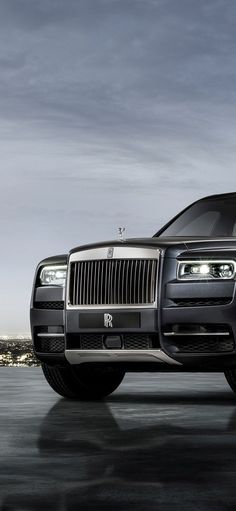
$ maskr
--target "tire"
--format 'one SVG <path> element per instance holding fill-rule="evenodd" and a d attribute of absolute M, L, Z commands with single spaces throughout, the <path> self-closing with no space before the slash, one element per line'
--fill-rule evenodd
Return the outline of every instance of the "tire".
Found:
<path fill-rule="evenodd" d="M 71 399 L 84 400 L 93 400 L 100 399 L 112 393 L 120 384 L 124 378 L 125 372 L 121 369 L 108 366 L 103 367 L 92 364 L 87 364 L 76 366 L 67 366 L 65 367 L 53 366 L 43 363 L 42 368 L 45 378 L 53 390 L 63 397 Z"/>
<path fill-rule="evenodd" d="M 224 372 L 226 379 L 232 390 L 236 393 L 236 368 L 229 368 L 224 371 Z"/>

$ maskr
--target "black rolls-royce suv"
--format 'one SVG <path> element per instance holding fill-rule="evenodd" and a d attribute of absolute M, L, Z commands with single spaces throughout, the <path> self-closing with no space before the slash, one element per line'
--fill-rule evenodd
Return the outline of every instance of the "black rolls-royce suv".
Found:
<path fill-rule="evenodd" d="M 62 396 L 74 399 L 92 399 L 101 398 L 113 392 L 121 382 L 127 371 L 223 371 L 232 389 L 236 392 L 236 300 L 235 293 L 236 271 L 236 192 L 204 198 L 186 208 L 151 238 L 133 239 L 124 239 L 121 228 L 119 240 L 80 246 L 63 255 L 54 256 L 41 261 L 36 270 L 31 306 L 31 323 L 33 344 L 36 355 L 41 362 L 44 374 L 51 387 Z"/>

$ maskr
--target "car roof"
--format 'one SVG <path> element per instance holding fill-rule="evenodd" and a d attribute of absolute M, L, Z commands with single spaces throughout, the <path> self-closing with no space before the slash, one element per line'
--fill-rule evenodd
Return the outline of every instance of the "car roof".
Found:
<path fill-rule="evenodd" d="M 236 192 L 230 192 L 232 193 L 217 194 L 204 197 L 200 199 L 196 202 L 202 201 L 209 200 L 225 200 L 232 199 L 236 200 Z"/>

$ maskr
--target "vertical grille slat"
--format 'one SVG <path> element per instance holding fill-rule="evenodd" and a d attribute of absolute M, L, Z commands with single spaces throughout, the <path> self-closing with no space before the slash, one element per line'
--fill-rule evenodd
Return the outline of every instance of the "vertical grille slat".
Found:
<path fill-rule="evenodd" d="M 111 268 L 113 261 L 111 261 L 110 264 L 107 264 L 108 268 L 108 277 L 107 288 L 108 292 L 107 301 L 109 305 L 111 302 Z"/>
<path fill-rule="evenodd" d="M 141 284 L 140 286 L 141 278 L 141 260 L 140 263 L 138 266 L 138 282 L 137 280 L 138 288 L 138 303 L 142 303 L 142 298 L 140 297 L 141 291 Z"/>
<path fill-rule="evenodd" d="M 125 303 L 129 304 L 129 270 L 130 262 L 128 259 L 126 266 L 124 264 L 124 266 L 126 270 L 126 275 L 125 280 L 126 284 L 125 289 Z"/>
<path fill-rule="evenodd" d="M 130 302 L 128 303 L 132 304 L 133 302 L 134 295 L 133 293 L 133 289 L 132 289 L 134 281 L 133 274 L 133 268 L 134 262 L 132 259 L 131 262 L 130 272 L 129 283 L 129 288 Z"/>
<path fill-rule="evenodd" d="M 96 302 L 96 282 L 97 276 L 96 261 L 93 261 L 93 271 L 92 275 L 93 281 L 93 289 L 92 300 L 93 298 Z"/>
<path fill-rule="evenodd" d="M 100 303 L 102 303 L 103 291 L 103 283 L 104 267 L 104 261 L 101 261 L 101 269 L 100 284 Z"/>
<path fill-rule="evenodd" d="M 145 303 L 145 261 L 142 261 L 142 284 L 141 288 L 142 292 L 142 303 Z"/>
<path fill-rule="evenodd" d="M 156 261 L 152 260 L 152 264 L 151 277 L 151 282 L 155 281 L 156 283 L 156 267 L 155 262 Z M 156 290 L 155 286 L 152 286 L 151 291 L 151 301 L 155 301 L 155 296 Z"/>
<path fill-rule="evenodd" d="M 125 300 L 125 265 L 124 263 L 122 268 L 121 263 L 120 261 L 121 270 L 122 270 L 121 287 L 121 303 L 126 303 Z"/>
<path fill-rule="evenodd" d="M 114 304 L 117 303 L 118 303 L 117 286 L 117 275 L 118 265 L 118 261 L 116 260 L 115 259 L 115 263 L 114 267 L 115 265 L 114 274 Z"/>
<path fill-rule="evenodd" d="M 79 298 L 78 303 L 82 304 L 82 296 L 83 280 L 83 267 L 84 263 L 82 261 L 80 265 L 78 263 L 78 267 L 80 271 L 80 280 L 79 278 L 77 284 L 78 290 L 78 294 Z"/>
<path fill-rule="evenodd" d="M 85 260 L 84 264 L 84 268 L 83 283 L 83 294 L 82 301 L 83 305 L 86 304 L 86 289 L 87 273 L 87 263 Z"/>
<path fill-rule="evenodd" d="M 92 280 L 93 270 L 92 265 L 91 263 L 90 265 L 90 276 L 88 284 L 89 290 L 89 297 L 88 304 L 91 305 L 92 303 Z M 90 262 L 92 263 L 92 261 Z"/>
<path fill-rule="evenodd" d="M 101 274 L 101 262 L 99 259 L 98 263 L 97 274 L 97 302 L 99 302 L 100 290 L 101 280 L 100 282 Z"/>
<path fill-rule="evenodd" d="M 69 286 L 70 292 L 69 301 L 71 306 L 116 305 L 131 305 L 154 304 L 156 297 L 157 259 L 128 259 L 108 259 L 80 261 L 71 263 L 70 281 Z"/>
<path fill-rule="evenodd" d="M 77 300 L 76 293 L 77 295 L 77 289 L 78 275 L 77 277 L 78 269 L 78 265 L 74 266 L 72 274 L 73 276 L 72 293 L 72 298 L 74 304 Z"/>
<path fill-rule="evenodd" d="M 135 302 L 138 303 L 137 290 L 137 269 L 138 263 L 137 265 L 137 261 L 138 260 L 134 261 L 134 270 L 133 287 L 133 291 Z"/>
<path fill-rule="evenodd" d="M 146 262 L 147 270 L 146 286 L 145 289 L 145 300 L 147 303 L 148 297 L 148 296 L 150 285 L 149 277 L 150 265 L 150 261 L 148 261 Z"/>
<path fill-rule="evenodd" d="M 105 265 L 104 282 L 104 303 L 107 303 L 107 286 L 108 274 L 107 269 L 108 271 L 107 265 L 107 261 L 104 261 Z"/>
<path fill-rule="evenodd" d="M 117 304 L 122 303 L 122 297 L 121 293 L 122 289 L 121 282 L 121 262 L 122 261 L 118 260 L 118 278 L 117 285 L 118 293 Z"/>
<path fill-rule="evenodd" d="M 112 261 L 111 268 L 111 273 L 110 290 L 110 304 L 113 304 L 115 300 L 114 293 L 114 270 L 115 266 L 114 265 L 114 261 Z"/>
<path fill-rule="evenodd" d="M 77 266 L 77 282 L 75 283 L 76 287 L 76 295 L 74 296 L 76 296 L 75 300 L 76 298 L 76 303 L 78 303 L 80 298 L 79 292 L 81 281 L 80 283 L 81 277 L 81 268 L 78 264 Z"/>

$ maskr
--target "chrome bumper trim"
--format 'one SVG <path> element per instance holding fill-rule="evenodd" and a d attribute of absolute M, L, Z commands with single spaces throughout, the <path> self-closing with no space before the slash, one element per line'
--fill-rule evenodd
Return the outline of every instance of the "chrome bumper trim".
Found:
<path fill-rule="evenodd" d="M 199 336 L 228 336 L 231 334 L 228 332 L 165 332 L 163 335 L 166 337 L 177 336 L 181 337 L 188 336 L 186 337 Z"/>
<path fill-rule="evenodd" d="M 161 350 L 160 349 L 152 350 L 84 350 L 72 350 L 65 350 L 65 356 L 70 364 L 78 364 L 90 362 L 150 362 L 165 363 L 175 365 L 183 365 L 170 357 Z"/>
<path fill-rule="evenodd" d="M 65 334 L 63 333 L 48 333 L 44 332 L 46 333 L 39 333 L 38 332 L 37 337 L 45 338 L 44 337 L 48 338 L 46 337 L 64 337 Z"/>

